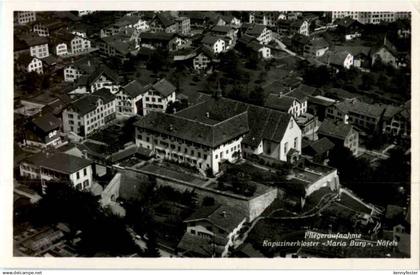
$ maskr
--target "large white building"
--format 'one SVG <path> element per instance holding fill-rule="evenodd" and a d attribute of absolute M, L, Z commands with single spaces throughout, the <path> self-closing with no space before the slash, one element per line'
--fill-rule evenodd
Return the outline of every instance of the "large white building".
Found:
<path fill-rule="evenodd" d="M 219 172 L 221 161 L 226 160 L 233 162 L 241 156 L 241 142 L 244 136 L 248 132 L 247 117 L 247 113 L 244 112 L 230 118 L 226 117 L 217 117 L 210 113 L 202 121 L 194 120 L 181 116 L 157 112 L 152 112 L 135 124 L 136 128 L 136 144 L 140 147 L 146 148 L 151 150 L 159 157 L 189 164 L 203 170 L 211 169 L 213 173 Z"/>
<path fill-rule="evenodd" d="M 63 124 L 63 131 L 67 133 L 72 132 L 81 136 L 85 136 L 102 127 L 116 118 L 116 98 L 107 88 L 102 88 L 91 94 L 87 94 L 73 102 L 67 108 L 63 110 L 62 118 Z"/>
<path fill-rule="evenodd" d="M 411 17 L 410 12 L 369 12 L 349 11 L 332 11 L 332 20 L 333 22 L 337 19 L 345 17 L 350 17 L 353 19 L 358 21 L 363 24 L 378 24 L 382 22 L 393 22 L 399 19 L 409 18 Z"/>
<path fill-rule="evenodd" d="M 89 189 L 92 185 L 92 168 L 90 160 L 59 152 L 57 153 L 45 153 L 41 152 L 27 158 L 20 163 L 20 176 L 30 179 L 40 179 L 43 187 L 47 186 L 47 181 L 57 181 L 70 183 L 79 190 Z"/>
<path fill-rule="evenodd" d="M 301 153 L 301 130 L 291 115 L 281 112 L 224 98 L 213 98 L 180 111 L 174 115 L 153 113 L 136 123 L 136 145 L 150 149 L 160 156 L 181 162 L 185 162 L 204 170 L 211 168 L 215 174 L 219 171 L 220 162 L 226 160 L 233 162 L 241 156 L 243 152 L 247 154 L 262 154 L 280 160 L 287 161 L 292 151 Z"/>

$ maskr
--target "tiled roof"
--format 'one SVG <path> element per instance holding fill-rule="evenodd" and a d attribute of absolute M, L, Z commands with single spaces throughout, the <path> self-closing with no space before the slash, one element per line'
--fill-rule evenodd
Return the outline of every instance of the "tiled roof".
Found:
<path fill-rule="evenodd" d="M 383 114 L 385 110 L 385 106 L 383 105 L 373 104 L 369 104 L 361 101 L 355 100 L 347 100 L 337 103 L 335 106 L 344 113 L 355 113 L 371 117 L 376 117 L 378 118 Z"/>
<path fill-rule="evenodd" d="M 272 109 L 281 111 L 286 112 L 290 109 L 289 108 L 293 105 L 293 103 L 296 99 L 292 97 L 284 95 L 280 96 L 273 94 L 269 94 L 265 101 L 265 106 Z"/>
<path fill-rule="evenodd" d="M 336 121 L 328 119 L 325 119 L 322 123 L 320 127 L 319 126 L 318 134 L 321 135 L 334 138 L 345 139 L 351 132 L 353 128 L 350 124 L 346 124 L 343 122 Z"/>
<path fill-rule="evenodd" d="M 170 95 L 174 92 L 176 91 L 176 87 L 166 79 L 161 79 L 152 85 L 152 86 L 154 90 L 155 90 L 163 96 L 166 97 Z"/>
<path fill-rule="evenodd" d="M 22 65 L 26 67 L 27 66 L 31 63 L 33 59 L 38 59 L 35 57 L 33 57 L 28 54 L 25 53 L 20 55 L 19 56 L 17 60 L 17 63 Z"/>
<path fill-rule="evenodd" d="M 52 114 L 50 113 L 46 113 L 48 114 L 43 114 L 34 118 L 32 121 L 32 123 L 46 133 L 51 131 L 52 130 L 60 128 L 61 124 L 61 121 Z"/>
<path fill-rule="evenodd" d="M 37 35 L 31 34 L 29 34 L 22 37 L 20 38 L 24 41 L 25 41 L 28 46 L 35 46 L 39 45 L 48 44 L 48 40 L 46 37 L 42 37 Z"/>
<path fill-rule="evenodd" d="M 246 31 L 246 34 L 253 36 L 257 36 L 261 35 L 266 27 L 265 25 L 257 24 L 253 24 L 253 25 L 249 27 Z"/>
<path fill-rule="evenodd" d="M 91 94 L 87 94 L 75 101 L 71 104 L 71 107 L 77 110 L 78 114 L 82 116 L 96 109 L 98 99 L 101 98 L 104 102 L 105 104 L 115 99 L 115 97 L 108 89 L 104 88 L 101 89 Z"/>
<path fill-rule="evenodd" d="M 187 222 L 186 223 L 195 221 L 206 220 L 219 228 L 223 229 L 228 233 L 232 232 L 245 218 L 247 216 L 243 213 L 241 213 L 241 209 L 236 208 L 225 205 L 220 204 L 218 205 L 209 206 L 205 207 L 202 207 L 197 210 L 189 217 L 183 222 Z"/>
<path fill-rule="evenodd" d="M 323 38 L 321 37 L 316 37 L 311 40 L 310 40 L 309 44 L 313 47 L 317 49 L 320 49 L 325 48 L 329 46 L 328 42 Z"/>
<path fill-rule="evenodd" d="M 214 26 L 211 30 L 213 32 L 223 33 L 226 34 L 233 29 L 232 28 L 232 27 L 224 25 L 218 25 Z"/>
<path fill-rule="evenodd" d="M 211 257 L 215 255 L 220 255 L 223 251 L 226 243 L 220 243 L 220 239 L 217 243 L 212 240 L 207 239 L 200 236 L 196 236 L 186 232 L 180 241 L 177 246 L 178 250 L 184 253 L 185 256 L 192 256 Z"/>
<path fill-rule="evenodd" d="M 169 41 L 176 35 L 175 33 L 157 32 L 143 32 L 139 34 L 140 39 L 143 40 L 148 40 L 165 41 Z"/>
<path fill-rule="evenodd" d="M 165 28 L 170 26 L 176 23 L 173 17 L 168 13 L 164 12 L 161 12 L 156 14 L 156 18 Z"/>
<path fill-rule="evenodd" d="M 210 116 L 225 117 L 233 116 L 246 111 L 248 114 L 248 121 L 249 133 L 243 138 L 243 143 L 255 147 L 264 139 L 279 143 L 283 137 L 291 118 L 289 114 L 267 108 L 225 98 L 209 98 L 208 100 L 200 102 L 196 105 L 180 111 L 177 115 L 200 121 L 206 118 L 207 111 L 210 115 Z"/>
<path fill-rule="evenodd" d="M 222 39 L 221 38 L 216 36 L 206 35 L 202 40 L 201 42 L 204 44 L 212 46 L 218 41 Z"/>
<path fill-rule="evenodd" d="M 350 52 L 346 50 L 340 51 L 335 50 L 333 51 L 329 51 L 325 54 L 319 58 L 319 60 L 327 64 L 331 64 L 339 66 L 343 66 L 344 64 L 344 62 L 349 54 L 351 54 Z"/>
<path fill-rule="evenodd" d="M 138 95 L 142 94 L 147 91 L 144 86 L 140 84 L 137 80 L 133 80 L 126 85 L 121 88 L 129 95 L 133 98 L 137 97 Z"/>
<path fill-rule="evenodd" d="M 297 88 L 293 89 L 291 92 L 287 93 L 288 96 L 293 97 L 300 101 L 302 101 L 306 100 L 308 96 L 311 96 L 316 92 L 317 88 L 315 87 L 309 86 L 304 84 L 300 84 Z"/>
<path fill-rule="evenodd" d="M 70 174 L 74 173 L 92 164 L 89 160 L 72 155 L 59 152 L 57 153 L 53 153 L 47 154 L 42 152 L 34 155 L 26 159 L 25 158 L 25 162 L 31 163 L 37 166 L 45 168 L 59 172 Z"/>
<path fill-rule="evenodd" d="M 214 148 L 224 143 L 240 136 L 248 132 L 249 128 L 247 122 L 248 118 L 245 112 L 226 120 L 220 121 L 215 124 L 205 123 L 190 119 L 185 117 L 158 112 L 151 112 L 150 114 L 136 122 L 134 125 L 141 128 L 179 138 Z"/>
<path fill-rule="evenodd" d="M 327 137 L 324 137 L 320 139 L 316 141 L 315 141 L 309 145 L 308 145 L 317 155 L 322 154 L 330 150 L 335 146 L 334 143 L 330 141 Z"/>
<path fill-rule="evenodd" d="M 354 56 L 363 55 L 368 56 L 370 55 L 371 47 L 363 46 L 334 46 L 334 50 L 339 52 L 342 51 L 347 51 L 353 55 Z"/>

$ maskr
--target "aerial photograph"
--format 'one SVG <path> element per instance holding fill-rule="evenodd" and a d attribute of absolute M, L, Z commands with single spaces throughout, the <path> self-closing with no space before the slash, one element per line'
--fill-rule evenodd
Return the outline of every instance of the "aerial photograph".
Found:
<path fill-rule="evenodd" d="M 411 209 L 411 11 L 345 11 L 171 10 L 79 10 L 41 11 L 15 10 L 13 14 L 13 130 L 13 257 L 231 258 L 325 258 L 410 258 Z"/>

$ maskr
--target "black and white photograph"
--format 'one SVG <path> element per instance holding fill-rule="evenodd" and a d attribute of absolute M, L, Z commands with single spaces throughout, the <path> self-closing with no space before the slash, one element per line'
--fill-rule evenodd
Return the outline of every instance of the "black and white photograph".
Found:
<path fill-rule="evenodd" d="M 412 12 L 403 10 L 354 11 L 244 10 L 239 8 L 214 10 L 34 10 L 13 10 L 13 75 L 13 184 L 13 221 L 13 257 L 102 258 L 248 258 L 306 259 L 311 258 L 372 259 L 408 259 L 412 257 L 412 227 L 411 176 Z"/>

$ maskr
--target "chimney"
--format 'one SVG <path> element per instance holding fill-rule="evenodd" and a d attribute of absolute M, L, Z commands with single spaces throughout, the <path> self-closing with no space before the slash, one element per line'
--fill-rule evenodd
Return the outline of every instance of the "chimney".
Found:
<path fill-rule="evenodd" d="M 169 130 L 172 131 L 174 130 L 173 124 L 170 124 L 169 126 Z"/>
<path fill-rule="evenodd" d="M 226 218 L 227 214 L 226 216 L 226 211 L 224 210 L 221 212 L 221 216 L 225 218 Z"/>
<path fill-rule="evenodd" d="M 209 118 L 210 116 L 209 112 L 206 112 L 205 116 L 206 114 L 206 118 Z"/>

